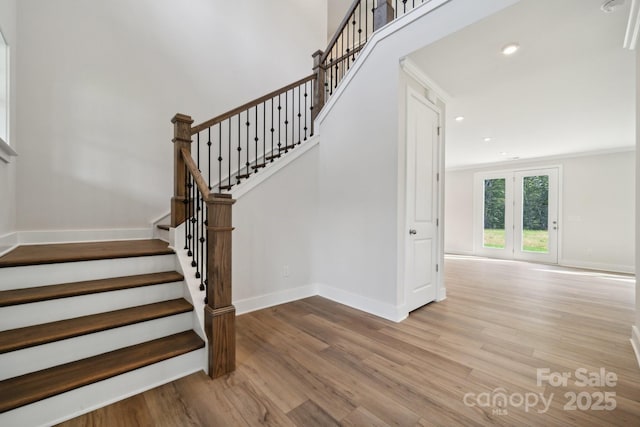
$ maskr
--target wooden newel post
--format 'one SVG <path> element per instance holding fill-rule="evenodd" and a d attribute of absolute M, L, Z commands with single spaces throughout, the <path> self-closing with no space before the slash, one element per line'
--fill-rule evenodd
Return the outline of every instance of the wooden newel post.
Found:
<path fill-rule="evenodd" d="M 314 87 L 313 100 L 313 110 L 311 116 L 311 134 L 314 135 L 314 123 L 315 119 L 323 107 L 325 102 L 325 70 L 321 62 L 323 54 L 323 50 L 319 50 L 312 54 L 314 64 L 313 65 L 313 70 L 316 75 L 316 82 Z"/>
<path fill-rule="evenodd" d="M 174 187 L 173 196 L 171 202 L 171 227 L 176 227 L 186 220 L 186 210 L 187 192 L 186 187 L 187 177 L 187 173 L 181 151 L 185 147 L 190 153 L 191 149 L 191 126 L 193 123 L 192 117 L 181 114 L 176 114 L 171 121 L 174 125 L 174 137 L 172 140 L 174 144 Z"/>
<path fill-rule="evenodd" d="M 378 0 L 378 4 L 374 11 L 374 21 L 373 30 L 376 31 L 381 28 L 394 19 L 394 10 L 390 0 Z"/>
<path fill-rule="evenodd" d="M 206 201 L 207 209 L 207 302 L 205 308 L 205 328 L 209 345 L 209 377 L 217 378 L 235 370 L 235 308 L 232 304 L 232 274 L 231 270 L 232 230 L 232 205 L 236 202 L 227 194 L 210 194 Z"/>

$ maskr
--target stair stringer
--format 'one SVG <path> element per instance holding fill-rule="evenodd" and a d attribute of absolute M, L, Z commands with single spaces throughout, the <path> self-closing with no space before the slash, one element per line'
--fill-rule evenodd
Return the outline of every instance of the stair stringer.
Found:
<path fill-rule="evenodd" d="M 196 278 L 196 268 L 191 266 L 191 257 L 187 257 L 187 252 L 183 249 L 185 246 L 185 239 L 184 232 L 185 222 L 176 228 L 170 228 L 170 234 L 171 238 L 170 243 L 170 247 L 175 251 L 176 257 L 176 270 L 184 276 L 184 291 L 183 298 L 190 302 L 193 306 L 193 329 L 205 343 L 205 349 L 208 349 L 208 342 L 204 326 L 204 309 L 205 305 L 204 300 L 206 294 L 199 289 L 201 280 Z M 203 368 L 208 374 L 208 363 L 205 363 Z"/>

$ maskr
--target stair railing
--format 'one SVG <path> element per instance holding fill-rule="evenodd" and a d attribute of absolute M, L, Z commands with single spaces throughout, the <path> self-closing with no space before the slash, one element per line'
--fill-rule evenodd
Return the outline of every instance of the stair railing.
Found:
<path fill-rule="evenodd" d="M 171 226 L 176 227 L 184 222 L 185 242 L 184 249 L 192 260 L 191 266 L 197 270 L 195 276 L 200 282 L 200 290 L 205 292 L 205 330 L 208 341 L 208 364 L 210 378 L 216 378 L 229 373 L 235 370 L 235 308 L 232 303 L 231 249 L 232 239 L 232 206 L 234 201 L 229 194 L 214 193 L 199 169 L 191 154 L 192 118 L 178 113 L 172 120 L 174 127 L 174 195 L 172 199 Z"/>
<path fill-rule="evenodd" d="M 286 86 L 195 126 L 190 116 L 178 114 L 171 120 L 174 125 L 174 189 L 171 204 L 171 226 L 175 228 L 184 223 L 185 250 L 196 272 L 195 276 L 200 282 L 200 290 L 205 293 L 205 328 L 209 344 L 209 374 L 213 379 L 235 370 L 235 308 L 232 303 L 231 263 L 232 225 L 232 206 L 235 202 L 227 192 L 280 157 L 314 136 L 314 119 L 345 76 L 369 39 L 375 31 L 417 6 L 431 0 L 395 0 L 395 8 L 392 0 L 355 0 L 326 49 L 314 53 L 314 73 Z M 192 147 L 195 138 L 195 151 Z"/>

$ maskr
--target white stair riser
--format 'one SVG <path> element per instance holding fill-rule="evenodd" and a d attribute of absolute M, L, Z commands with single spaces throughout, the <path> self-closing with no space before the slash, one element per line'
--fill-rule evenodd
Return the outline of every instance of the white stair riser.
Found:
<path fill-rule="evenodd" d="M 127 276 L 168 271 L 174 271 L 176 267 L 176 261 L 174 253 L 166 255 L 138 257 L 102 260 L 75 262 L 4 268 L 0 269 L 0 291 L 56 284 Z"/>
<path fill-rule="evenodd" d="M 1 308 L 0 331 L 35 325 L 126 308 L 159 302 L 183 297 L 184 291 L 184 282 L 169 283 L 79 296 L 5 307 Z"/>
<path fill-rule="evenodd" d="M 28 348 L 0 355 L 0 380 L 6 379 L 70 362 L 94 356 L 121 348 L 160 338 L 192 329 L 194 312 L 188 312 L 180 314 L 77 337 Z"/>
<path fill-rule="evenodd" d="M 164 240 L 162 241 L 169 242 L 170 240 L 170 233 L 168 230 L 160 229 L 156 229 L 154 232 L 154 238 Z"/>
<path fill-rule="evenodd" d="M 0 414 L 0 425 L 10 427 L 49 426 L 78 416 L 104 406 L 175 380 L 195 372 L 206 369 L 206 352 L 205 348 L 139 369 L 65 393 L 10 411 Z"/>

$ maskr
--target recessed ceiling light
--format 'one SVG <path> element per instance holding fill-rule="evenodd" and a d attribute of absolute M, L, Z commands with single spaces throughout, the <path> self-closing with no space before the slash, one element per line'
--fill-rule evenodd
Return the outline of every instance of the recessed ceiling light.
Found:
<path fill-rule="evenodd" d="M 490 137 L 485 137 L 484 140 L 484 142 L 491 142 L 492 140 L 492 138 Z"/>
<path fill-rule="evenodd" d="M 464 116 L 458 116 L 456 118 L 455 116 L 455 120 L 458 122 L 462 122 L 465 119 Z"/>
<path fill-rule="evenodd" d="M 516 43 L 512 43 L 503 47 L 501 51 L 503 55 L 508 56 L 509 56 L 515 53 L 519 50 L 520 46 Z"/>
<path fill-rule="evenodd" d="M 500 155 L 505 156 L 509 153 L 506 152 L 500 152 Z"/>

